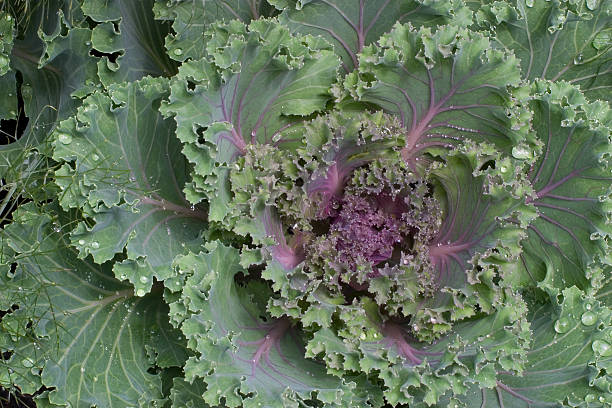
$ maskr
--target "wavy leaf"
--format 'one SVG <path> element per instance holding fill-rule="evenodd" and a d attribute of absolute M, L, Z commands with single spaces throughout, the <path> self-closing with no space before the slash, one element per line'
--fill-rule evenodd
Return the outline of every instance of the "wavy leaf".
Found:
<path fill-rule="evenodd" d="M 193 183 L 187 188 L 191 200 L 196 202 L 207 196 L 210 200 L 209 216 L 212 221 L 221 221 L 227 215 L 231 198 L 228 183 L 228 164 L 244 153 L 249 144 L 270 144 L 287 146 L 300 137 L 299 133 L 290 134 L 291 128 L 302 121 L 302 117 L 323 109 L 330 98 L 329 89 L 335 78 L 338 61 L 331 51 L 324 49 L 320 41 L 301 37 L 292 37 L 288 30 L 274 21 L 262 19 L 252 23 L 248 29 L 238 21 L 227 25 L 214 25 L 214 42 L 209 41 L 208 46 L 213 62 L 204 60 L 185 63 L 173 83 L 169 102 L 162 107 L 165 114 L 173 114 L 178 125 L 177 134 L 185 144 L 183 152 L 194 165 L 195 174 Z"/>
<path fill-rule="evenodd" d="M 201 376 L 208 386 L 203 398 L 210 405 L 219 405 L 221 397 L 225 397 L 225 405 L 231 407 L 241 406 L 248 408 L 261 406 L 276 407 L 297 406 L 301 402 L 315 398 L 328 406 L 349 407 L 362 407 L 370 397 L 359 388 L 364 382 L 362 377 L 340 379 L 326 374 L 324 366 L 317 362 L 306 359 L 298 330 L 288 318 L 272 319 L 265 311 L 265 303 L 272 292 L 264 284 L 252 282 L 243 286 L 235 282 L 236 275 L 244 272 L 239 263 L 239 254 L 237 250 L 223 246 L 218 243 L 210 243 L 208 253 L 192 254 L 177 258 L 177 267 L 187 274 L 181 297 L 184 312 L 176 314 L 173 319 L 182 321 L 181 329 L 199 355 L 188 360 L 185 369 L 187 382 Z"/>
<path fill-rule="evenodd" d="M 608 407 L 612 401 L 610 378 L 610 364 L 612 360 L 612 347 L 610 343 L 612 332 L 611 310 L 588 297 L 575 287 L 563 290 L 563 301 L 558 306 L 558 310 L 548 305 L 537 307 L 530 317 L 531 327 L 533 334 L 533 345 L 527 353 L 527 361 L 525 370 L 520 376 L 500 372 L 495 385 L 489 388 L 481 388 L 474 387 L 464 396 L 459 396 L 465 407 L 503 407 L 507 408 L 548 407 Z"/>
<path fill-rule="evenodd" d="M 80 98 L 92 90 L 95 83 L 95 59 L 89 55 L 91 35 L 91 29 L 81 27 L 83 18 L 79 7 L 70 8 L 60 1 L 55 0 L 46 3 L 47 11 L 44 6 L 36 8 L 32 15 L 26 32 L 20 37 L 15 39 L 11 53 L 10 64 L 12 71 L 3 76 L 2 84 L 7 86 L 8 91 L 1 104 L 7 109 L 10 117 L 17 117 L 17 89 L 14 74 L 18 71 L 22 77 L 20 91 L 23 98 L 25 114 L 29 119 L 23 135 L 20 139 L 6 146 L 0 146 L 0 175 L 13 166 L 26 150 L 34 147 L 44 151 L 48 151 L 47 137 L 58 123 L 76 112 L 76 108 L 80 105 Z"/>
<path fill-rule="evenodd" d="M 377 104 L 387 112 L 398 116 L 403 126 L 408 130 L 403 154 L 406 161 L 414 167 L 423 151 L 438 151 L 451 148 L 466 139 L 490 143 L 508 155 L 519 146 L 531 157 L 534 141 L 527 132 L 528 111 L 521 107 L 507 88 L 518 85 L 520 74 L 517 58 L 492 48 L 489 39 L 477 33 L 453 26 L 442 26 L 434 32 L 427 28 L 414 29 L 409 25 L 396 25 L 390 33 L 382 36 L 377 45 L 366 47 L 361 54 L 359 69 L 346 77 L 345 84 L 354 97 L 361 101 Z"/>
<path fill-rule="evenodd" d="M 488 1 L 474 3 L 479 9 L 476 20 L 484 27 L 491 28 L 491 32 L 497 42 L 508 49 L 513 51 L 520 60 L 524 78 L 532 80 L 538 78 L 554 81 L 563 80 L 579 86 L 588 98 L 610 100 L 612 73 L 612 0 L 590 0 L 551 2 L 523 0 L 515 0 L 506 2 Z"/>
<path fill-rule="evenodd" d="M 612 232 L 609 222 L 611 183 L 609 156 L 611 152 L 609 123 L 592 124 L 600 120 L 590 110 L 593 106 L 587 104 L 579 90 L 565 83 L 555 84 L 539 81 L 536 85 L 538 94 L 530 105 L 534 112 L 534 126 L 538 136 L 545 144 L 543 155 L 532 167 L 528 175 L 536 193 L 528 201 L 538 209 L 539 217 L 529 226 L 527 239 L 522 242 L 524 250 L 517 284 L 523 285 L 536 283 L 555 297 L 561 289 L 575 285 L 584 290 L 590 286 L 590 269 L 603 262 L 609 249 L 606 240 Z M 608 107 L 604 107 L 603 117 L 611 117 Z"/>
<path fill-rule="evenodd" d="M 112 87 L 109 92 L 98 92 L 86 98 L 76 118 L 71 118 L 61 123 L 55 134 L 53 158 L 58 161 L 74 162 L 74 167 L 66 163 L 56 172 L 57 182 L 61 189 L 60 204 L 65 208 L 83 208 L 85 214 L 93 220 L 92 224 L 81 222 L 71 234 L 72 244 L 78 248 L 81 257 L 91 254 L 96 262 L 103 263 L 127 248 L 128 259 L 114 269 L 120 279 L 128 279 L 134 284 L 139 295 L 144 295 L 151 287 L 153 277 L 162 280 L 174 275 L 170 266 L 175 256 L 201 244 L 201 236 L 207 225 L 205 214 L 189 204 L 183 196 L 182 189 L 187 178 L 188 166 L 180 151 L 180 144 L 174 133 L 176 127 L 171 119 L 163 119 L 157 108 L 161 99 L 167 96 L 169 92 L 166 79 L 146 78 L 140 81 Z"/>
<path fill-rule="evenodd" d="M 364 47 L 377 41 L 381 35 L 389 31 L 396 22 L 405 23 L 409 22 L 414 26 L 434 26 L 452 22 L 458 25 L 466 25 L 471 23 L 471 12 L 459 1 L 449 0 L 445 1 L 401 0 L 394 1 L 386 0 L 367 1 L 363 0 L 324 0 L 310 1 L 305 4 L 300 1 L 292 0 L 287 3 L 294 3 L 286 7 L 279 18 L 285 24 L 294 32 L 321 36 L 334 45 L 334 50 L 342 60 L 344 70 L 348 73 L 359 65 L 358 56 Z"/>
<path fill-rule="evenodd" d="M 28 203 L 15 214 L 15 221 L 3 230 L 2 236 L 18 255 L 14 260 L 18 264 L 14 277 L 3 277 L 2 297 L 11 298 L 20 308 L 2 319 L 3 328 L 12 327 L 11 336 L 3 336 L 2 350 L 12 352 L 9 363 L 14 369 L 10 380 L 25 392 L 33 393 L 41 384 L 28 382 L 32 375 L 48 388 L 55 387 L 48 395 L 49 403 L 77 407 L 143 406 L 162 397 L 160 376 L 146 372 L 156 365 L 183 365 L 188 355 L 179 332 L 168 324 L 168 307 L 162 302 L 159 291 L 142 298 L 135 298 L 131 287 L 114 279 L 109 263 L 102 266 L 78 259 L 74 250 L 68 248 L 60 233 L 54 232 L 52 220 L 58 215 L 58 208 L 52 205 L 40 210 Z M 156 353 L 169 352 L 173 355 L 156 357 Z"/>
<path fill-rule="evenodd" d="M 169 1 L 165 0 L 156 0 L 154 11 L 157 19 L 172 21 L 172 26 L 174 33 L 167 34 L 165 42 L 170 57 L 178 61 L 184 61 L 188 59 L 197 60 L 207 56 L 206 48 L 202 43 L 205 39 L 205 33 L 213 23 L 223 21 L 227 22 L 236 19 L 245 24 L 262 17 L 271 17 L 276 13 L 266 0 L 236 0 L 202 1 L 195 2 L 190 0 Z"/>
<path fill-rule="evenodd" d="M 176 73 L 177 68 L 175 63 L 169 58 L 164 49 L 164 38 L 170 30 L 169 24 L 155 20 L 152 11 L 155 0 L 132 1 L 128 0 L 87 0 L 82 4 L 83 12 L 95 21 L 100 23 L 93 28 L 91 36 L 92 47 L 102 53 L 116 55 L 103 55 L 98 64 L 98 75 L 105 86 L 115 83 L 138 80 L 147 75 L 156 76 L 170 76 Z"/>

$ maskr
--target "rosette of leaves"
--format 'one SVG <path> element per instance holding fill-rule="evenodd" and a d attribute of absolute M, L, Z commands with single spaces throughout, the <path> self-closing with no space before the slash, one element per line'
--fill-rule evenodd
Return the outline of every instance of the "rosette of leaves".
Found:
<path fill-rule="evenodd" d="M 14 142 L 5 162 L 25 172 L 6 173 L 11 191 L 1 204 L 19 206 L 0 231 L 0 307 L 8 313 L 0 319 L 0 386 L 37 394 L 39 406 L 114 407 L 154 406 L 243 407 L 608 407 L 612 350 L 610 311 L 611 111 L 605 100 L 610 84 L 609 59 L 610 1 L 476 1 L 384 0 L 62 1 L 49 1 L 51 13 L 32 14 L 37 26 L 23 27 L 0 15 L 2 83 L 23 93 L 25 111 L 45 120 L 44 129 L 31 122 L 27 140 L 40 150 L 26 161 Z M 15 117 L 13 95 L 0 103 L 3 118 Z M 43 189 L 28 189 L 30 173 Z"/>

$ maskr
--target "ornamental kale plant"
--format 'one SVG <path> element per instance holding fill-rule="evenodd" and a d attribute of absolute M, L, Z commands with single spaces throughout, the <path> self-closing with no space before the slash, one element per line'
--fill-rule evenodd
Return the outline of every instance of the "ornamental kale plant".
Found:
<path fill-rule="evenodd" d="M 32 395 L 38 407 L 227 407 L 231 408 L 366 407 L 612 407 L 612 109 L 612 0 L 47 0 L 43 2 L 0 1 L 0 116 L 5 142 L 0 148 L 0 353 L 0 386 L 17 394 Z"/>

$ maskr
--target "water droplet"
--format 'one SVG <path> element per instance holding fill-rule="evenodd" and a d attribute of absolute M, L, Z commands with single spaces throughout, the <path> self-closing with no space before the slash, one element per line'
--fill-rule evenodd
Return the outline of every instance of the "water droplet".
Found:
<path fill-rule="evenodd" d="M 360 335 L 360 339 L 363 340 L 367 339 L 366 338 L 366 334 L 365 333 L 361 333 Z"/>
<path fill-rule="evenodd" d="M 92 42 L 91 44 L 91 41 L 86 41 L 85 44 L 87 46 L 91 46 Z"/>
<path fill-rule="evenodd" d="M 83 374 L 85 372 L 85 368 L 83 367 L 81 367 L 80 370 Z"/>
<path fill-rule="evenodd" d="M 594 352 L 600 355 L 600 356 L 607 357 L 612 355 L 612 348 L 609 343 L 606 342 L 601 340 L 595 340 L 592 344 L 592 348 Z"/>
<path fill-rule="evenodd" d="M 596 323 L 597 319 L 597 315 L 595 313 L 591 312 L 584 312 L 581 318 L 582 325 L 583 324 L 587 326 L 591 326 Z"/>
<path fill-rule="evenodd" d="M 62 133 L 58 136 L 58 140 L 63 144 L 69 144 L 72 142 L 72 138 L 70 135 Z"/>
<path fill-rule="evenodd" d="M 599 0 L 587 0 L 586 2 L 587 8 L 589 8 L 591 10 L 595 10 L 599 5 Z"/>
<path fill-rule="evenodd" d="M 22 364 L 24 367 L 29 368 L 33 367 L 34 363 L 34 361 L 30 358 L 26 358 L 22 360 Z"/>
<path fill-rule="evenodd" d="M 146 295 L 146 291 L 143 289 L 139 289 L 136 291 L 136 295 L 140 297 L 142 297 Z"/>
<path fill-rule="evenodd" d="M 573 61 L 574 63 L 574 64 L 578 65 L 583 63 L 583 55 L 580 53 L 576 55 Z"/>
<path fill-rule="evenodd" d="M 526 0 L 525 2 L 526 6 L 531 8 L 531 6 L 532 8 L 534 4 L 534 0 Z"/>
<path fill-rule="evenodd" d="M 520 146 L 514 146 L 512 150 L 512 156 L 518 159 L 525 160 L 533 157 L 531 151 L 528 149 L 524 147 Z"/>
<path fill-rule="evenodd" d="M 96 154 L 93 154 L 91 158 L 92 158 L 93 161 L 97 161 L 101 158 Z"/>
<path fill-rule="evenodd" d="M 97 241 L 93 241 L 92 243 L 91 241 L 90 247 L 94 249 L 98 249 L 100 245 L 99 244 Z"/>
<path fill-rule="evenodd" d="M 175 55 L 179 56 L 183 54 L 183 50 L 181 48 L 177 48 L 173 51 Z"/>
<path fill-rule="evenodd" d="M 505 166 L 501 166 L 500 168 L 500 172 L 502 173 L 506 173 L 508 170 L 509 169 Z"/>
<path fill-rule="evenodd" d="M 590 303 L 586 303 L 584 306 L 585 310 L 590 310 L 592 309 L 592 305 Z"/>
<path fill-rule="evenodd" d="M 566 333 L 570 328 L 571 322 L 566 318 L 560 318 L 555 322 L 554 326 L 554 330 L 558 333 Z"/>
<path fill-rule="evenodd" d="M 591 394 L 587 394 L 585 397 L 585 402 L 593 402 L 595 399 L 596 398 L 595 395 Z"/>
<path fill-rule="evenodd" d="M 82 246 L 85 245 L 85 240 L 81 239 L 78 241 L 78 244 Z"/>
<path fill-rule="evenodd" d="M 146 276 L 142 276 L 139 278 L 140 282 L 145 283 L 147 283 L 149 280 L 150 279 Z"/>

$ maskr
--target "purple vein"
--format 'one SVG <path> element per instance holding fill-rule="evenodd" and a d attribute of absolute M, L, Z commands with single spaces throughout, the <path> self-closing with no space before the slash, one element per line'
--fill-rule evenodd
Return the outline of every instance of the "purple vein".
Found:
<path fill-rule="evenodd" d="M 532 183 L 534 186 L 537 182 L 540 176 L 548 157 L 550 149 L 552 134 L 551 125 L 550 110 L 548 110 L 548 125 L 549 123 L 548 129 L 549 129 L 548 133 L 548 137 L 547 141 L 545 154 L 535 177 L 532 181 Z"/>
<path fill-rule="evenodd" d="M 241 74 L 243 72 L 239 72 L 236 76 L 234 90 L 233 88 L 232 97 L 229 108 L 229 116 L 228 118 L 231 123 L 234 117 L 234 109 L 237 92 L 239 85 Z M 247 88 L 243 94 L 239 103 L 242 104 L 242 100 L 247 92 L 252 83 L 254 78 L 253 77 Z M 240 115 L 240 105 L 237 113 Z M 237 123 L 239 123 L 241 119 L 237 118 Z M 258 73 L 254 76 L 256 76 L 260 73 Z M 242 134 L 241 132 L 238 133 Z"/>
<path fill-rule="evenodd" d="M 400 92 L 409 105 L 411 109 L 412 113 L 412 123 L 411 127 L 414 129 L 417 125 L 417 113 L 416 106 L 411 98 L 406 91 L 402 88 L 398 86 L 391 84 L 389 84 L 385 83 L 385 84 L 390 86 L 390 87 L 394 88 Z"/>
<path fill-rule="evenodd" d="M 582 168 L 584 169 L 574 170 L 558 181 L 554 183 L 550 184 L 550 180 L 548 185 L 541 190 L 536 193 L 537 198 L 540 199 L 547 196 L 549 192 L 555 189 L 569 180 L 575 177 L 587 168 Z M 528 203 L 533 201 L 530 197 L 525 201 Z"/>
<path fill-rule="evenodd" d="M 543 214 L 540 214 L 539 217 L 553 225 L 563 230 L 569 234 L 576 242 L 579 245 L 583 252 L 588 253 L 582 245 L 580 241 L 576 236 L 573 231 L 551 218 Z"/>
<path fill-rule="evenodd" d="M 433 110 L 435 105 L 435 87 L 433 79 L 431 72 L 428 68 L 427 72 L 428 78 L 429 98 L 429 110 Z"/>
<path fill-rule="evenodd" d="M 358 27 L 354 24 L 342 10 L 336 5 L 332 3 L 331 3 L 327 0 L 322 0 L 322 2 L 335 9 L 342 18 L 357 32 L 359 31 Z"/>
<path fill-rule="evenodd" d="M 446 108 L 441 109 L 437 112 L 440 113 L 450 111 L 465 110 L 475 108 L 499 108 L 499 106 L 497 105 L 475 104 L 469 104 L 471 105 L 466 105 L 450 106 Z"/>
<path fill-rule="evenodd" d="M 594 226 L 593 222 L 587 217 L 573 210 L 567 208 L 554 205 L 540 202 L 536 202 L 535 205 L 536 206 L 540 207 L 544 207 L 568 213 L 580 218 L 584 220 L 593 226 Z"/>
<path fill-rule="evenodd" d="M 455 92 L 457 95 L 464 94 L 483 88 L 491 88 L 497 90 L 501 89 L 500 88 L 496 86 L 489 84 L 483 84 L 461 91 L 457 91 Z"/>
<path fill-rule="evenodd" d="M 553 170 L 549 179 L 548 184 L 554 179 L 556 175 L 562 159 L 568 146 L 572 136 L 575 130 L 574 126 L 570 131 L 562 148 L 561 151 L 558 156 Z"/>
<path fill-rule="evenodd" d="M 541 77 L 543 79 L 545 79 L 548 68 L 552 58 L 552 55 L 555 44 L 560 32 L 561 31 L 557 31 L 554 36 L 551 42 L 547 59 Z"/>
<path fill-rule="evenodd" d="M 169 215 L 163 219 L 158 222 L 148 233 L 142 243 L 143 248 L 146 248 L 148 245 L 148 243 L 153 235 L 162 224 L 167 224 L 167 222 L 173 219 L 178 218 L 181 216 L 179 215 Z"/>
<path fill-rule="evenodd" d="M 364 11 L 364 0 L 360 0 L 359 11 L 359 20 L 357 33 L 358 41 L 358 47 L 357 52 L 361 52 L 365 44 L 364 31 L 364 26 L 363 28 L 364 20 L 363 22 L 364 15 L 363 17 Z"/>
<path fill-rule="evenodd" d="M 382 12 L 387 6 L 390 2 L 392 0 L 387 0 L 379 9 L 366 29 L 364 33 L 364 37 L 367 37 L 368 34 L 371 29 L 380 16 Z"/>
<path fill-rule="evenodd" d="M 398 21 L 400 21 L 404 19 L 406 17 L 410 15 L 415 13 L 421 9 L 422 5 L 419 5 L 419 6 L 409 12 L 405 13 L 398 18 Z"/>
<path fill-rule="evenodd" d="M 319 29 L 328 33 L 333 38 L 341 44 L 341 45 L 349 55 L 355 67 L 358 66 L 358 61 L 357 57 L 355 53 L 346 42 L 344 39 L 343 39 L 331 29 L 325 27 L 307 23 L 303 22 L 294 22 L 305 26 L 314 28 Z M 348 73 L 348 68 L 347 71 Z"/>
<path fill-rule="evenodd" d="M 228 116 L 225 104 L 225 97 L 222 88 L 220 94 L 221 104 L 221 108 L 224 121 L 232 124 L 232 128 L 231 132 L 232 136 L 232 139 L 228 139 L 239 151 L 242 154 L 244 154 L 246 146 L 245 142 L 241 136 L 237 134 L 235 127 L 234 127 L 230 117 Z"/>
<path fill-rule="evenodd" d="M 239 20 L 242 21 L 244 21 L 243 20 L 240 15 L 235 12 L 232 8 L 226 1 L 222 1 L 223 7 L 224 5 L 226 9 Z"/>
<path fill-rule="evenodd" d="M 498 387 L 505 391 L 511 395 L 524 401 L 528 403 L 528 404 L 532 404 L 536 402 L 532 400 L 531 400 L 515 391 L 511 388 L 499 381 L 496 382 L 497 386 Z"/>
<path fill-rule="evenodd" d="M 594 198 L 582 197 L 571 197 L 560 195 L 547 194 L 546 197 L 552 198 L 560 200 L 571 201 L 586 201 L 597 202 L 598 200 Z"/>
<path fill-rule="evenodd" d="M 262 74 L 273 59 L 269 59 L 264 66 L 253 75 L 248 84 L 240 99 L 238 106 L 237 121 L 238 130 L 240 135 L 242 135 L 242 125 L 241 116 L 243 109 L 244 101 L 252 86 L 255 82 L 258 76 Z"/>
<path fill-rule="evenodd" d="M 168 167 L 170 170 L 169 172 L 171 177 L 173 186 L 178 196 L 184 204 L 187 204 L 188 202 L 184 196 L 180 188 L 175 172 L 173 171 L 173 167 L 171 162 L 169 148 L 170 138 L 166 139 L 165 151 L 166 151 L 165 155 Z"/>
<path fill-rule="evenodd" d="M 146 213 L 144 214 L 127 227 L 125 232 L 122 235 L 118 241 L 119 244 L 122 245 L 121 243 L 126 239 L 135 227 L 139 224 L 145 219 L 156 212 L 161 211 L 161 209 L 159 208 L 153 208 Z"/>
<path fill-rule="evenodd" d="M 151 205 L 160 208 L 164 210 L 171 211 L 184 216 L 201 219 L 205 221 L 207 220 L 206 214 L 194 209 L 194 211 L 180 205 L 175 204 L 164 199 L 158 200 L 146 197 L 143 198 L 140 198 L 140 204 L 145 205 Z"/>
<path fill-rule="evenodd" d="M 268 113 L 271 108 L 277 101 L 283 89 L 284 83 L 279 85 L 278 93 L 271 98 L 266 105 L 258 117 L 257 121 L 254 126 L 251 132 L 251 143 L 254 144 L 256 143 L 256 134 L 259 128 L 262 124 L 266 114 Z"/>

